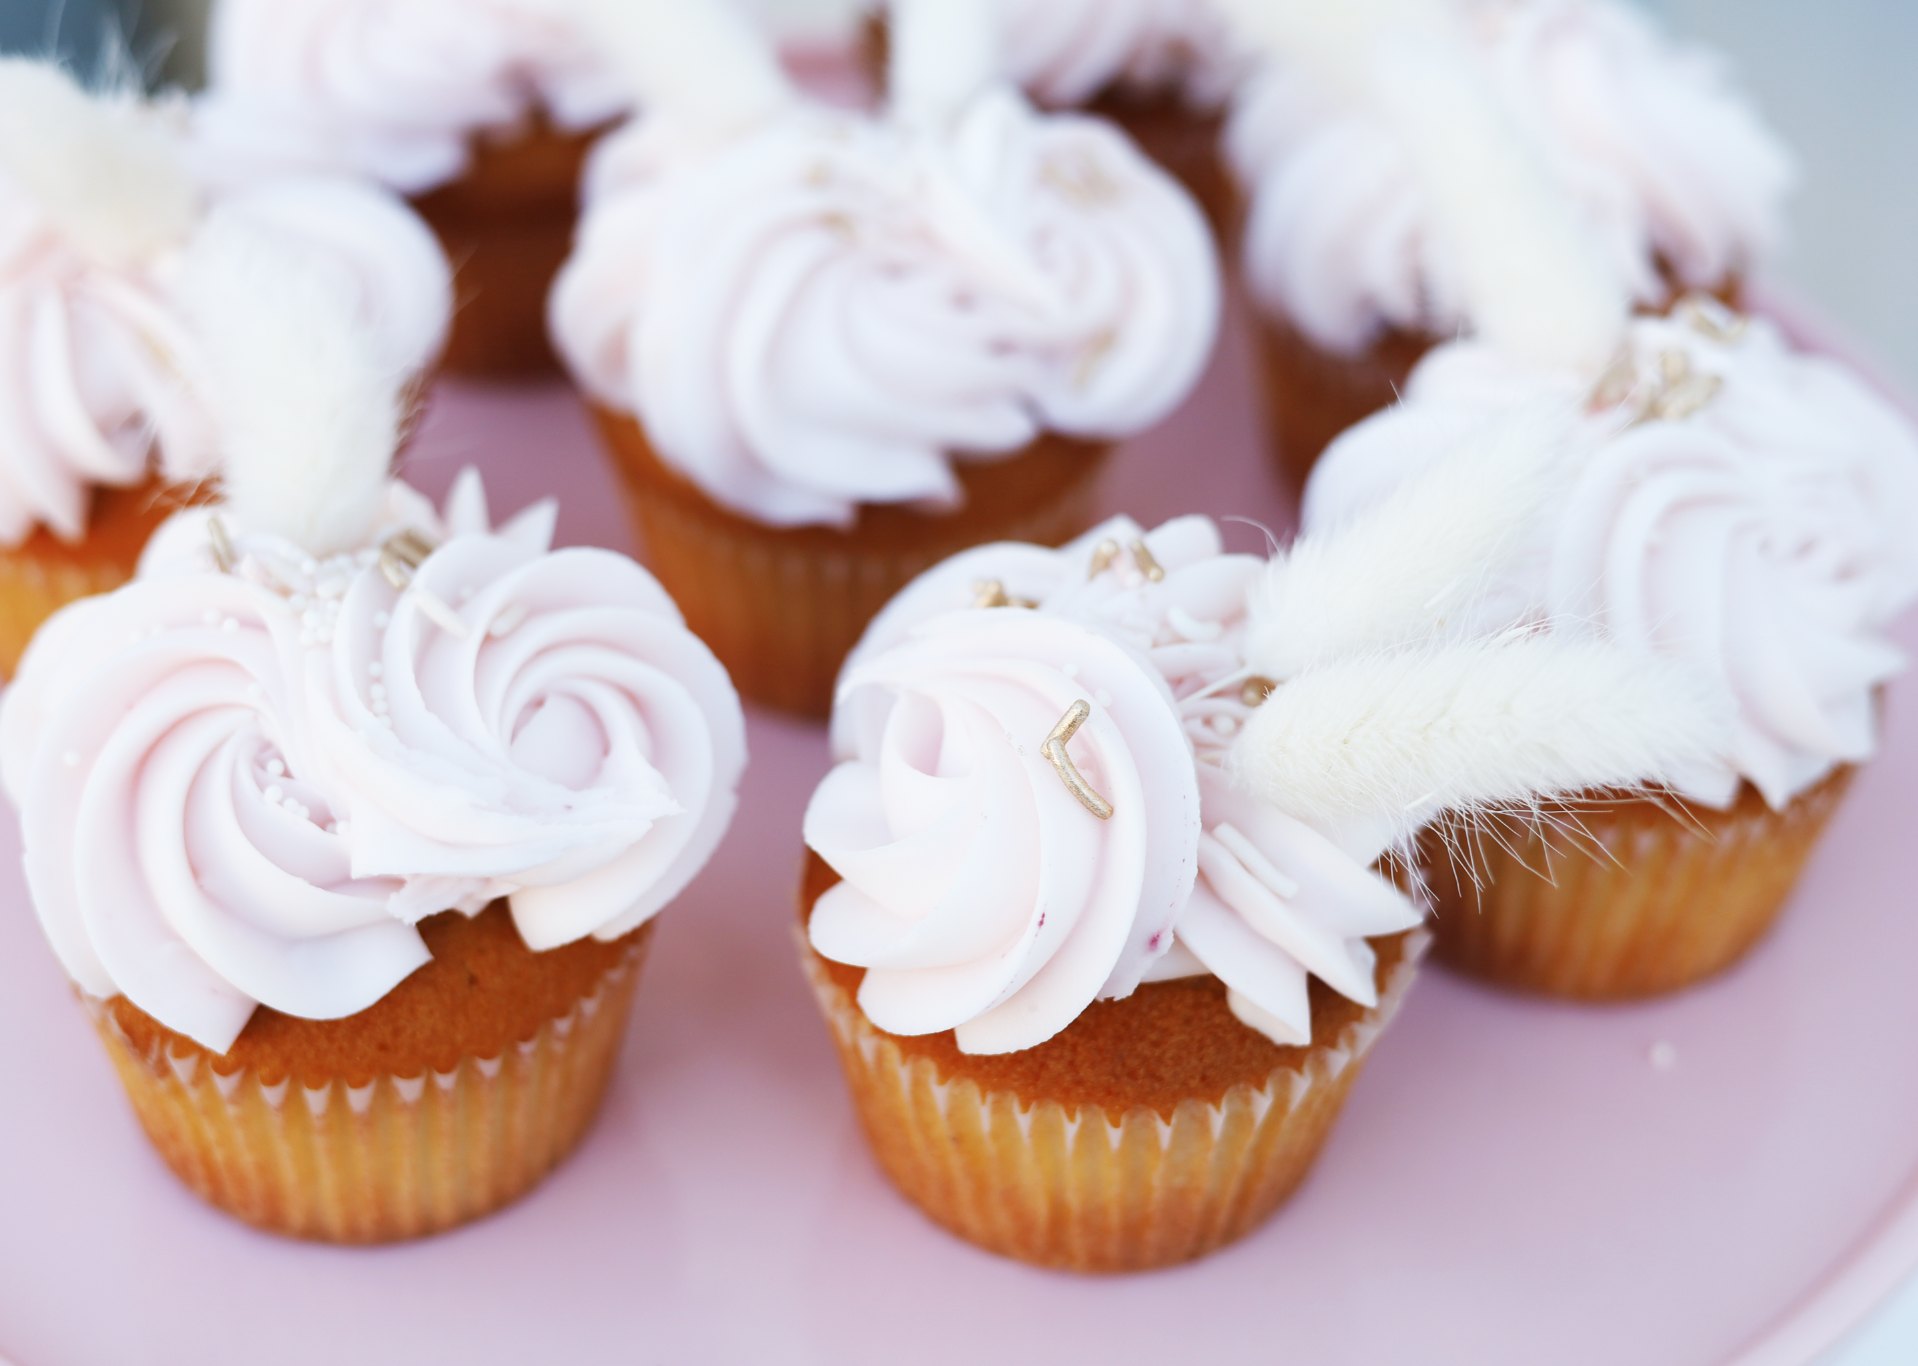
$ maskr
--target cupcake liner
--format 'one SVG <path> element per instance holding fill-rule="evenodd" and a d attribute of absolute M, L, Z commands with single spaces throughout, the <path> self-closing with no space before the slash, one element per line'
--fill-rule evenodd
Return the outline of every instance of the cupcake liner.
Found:
<path fill-rule="evenodd" d="M 215 1058 L 196 1046 L 136 1046 L 103 1000 L 82 997 L 149 1139 L 177 1176 L 208 1202 L 256 1227 L 291 1236 L 358 1245 L 430 1235 L 482 1216 L 524 1194 L 576 1147 L 594 1118 L 617 1054 L 650 935 L 639 934 L 622 957 L 570 1011 L 491 1057 L 463 1057 L 445 1071 L 427 1068 L 418 1075 L 327 1079 L 314 1086 L 287 1074 L 270 1079 L 251 1066 L 222 1074 Z"/>
<path fill-rule="evenodd" d="M 871 619 L 911 578 L 970 546 L 1004 540 L 1060 545 L 1094 524 L 1097 481 L 1107 448 L 1049 434 L 1002 461 L 958 463 L 967 503 L 952 514 L 921 513 L 903 506 L 863 506 L 855 528 L 765 526 L 724 509 L 658 459 L 635 417 L 595 406 L 595 415 L 626 490 L 649 565 L 682 610 L 689 628 L 713 650 L 746 698 L 802 715 L 825 717 L 839 667 Z"/>
<path fill-rule="evenodd" d="M 10 680 L 33 634 L 50 615 L 70 602 L 119 587 L 131 579 L 148 539 L 159 524 L 191 500 L 188 493 L 153 477 L 133 487 L 95 486 L 84 539 L 76 543 L 63 542 L 42 525 L 19 546 L 0 550 L 0 675 Z"/>
<path fill-rule="evenodd" d="M 1396 402 L 1415 363 L 1440 339 L 1391 329 L 1364 351 L 1345 357 L 1322 349 L 1284 319 L 1262 313 L 1258 322 L 1259 355 L 1270 457 L 1284 487 L 1297 499 L 1321 453 L 1342 432 L 1364 418 Z"/>
<path fill-rule="evenodd" d="M 1049 1099 L 1025 1106 L 1011 1090 L 984 1090 L 969 1077 L 942 1078 L 930 1058 L 905 1056 L 894 1039 L 872 1025 L 799 932 L 801 958 L 837 1047 L 850 1091 L 874 1153 L 893 1183 L 938 1224 L 983 1248 L 1033 1264 L 1085 1272 L 1135 1272 L 1198 1258 L 1249 1233 L 1304 1179 L 1372 1045 L 1402 1003 L 1427 940 L 1416 930 L 1382 987 L 1380 1005 L 1340 1031 L 1335 1041 L 1306 1049 L 1302 1068 L 1276 1068 L 1261 1086 L 1234 1085 L 1217 1104 L 1188 1097 L 1168 1117 L 1142 1104 L 1115 1119 L 1100 1106 L 1067 1107 Z"/>
<path fill-rule="evenodd" d="M 552 283 L 570 250 L 578 211 L 579 181 L 585 157 L 603 128 L 568 134 L 540 121 L 511 141 L 474 140 L 470 167 L 460 178 L 412 198 L 412 206 L 431 227 L 455 269 L 456 309 L 440 365 L 447 373 L 490 379 L 539 378 L 560 374 L 561 363 L 549 343 L 545 303 Z"/>
<path fill-rule="evenodd" d="M 1497 830 L 1476 840 L 1464 870 L 1433 834 L 1424 849 L 1438 959 L 1451 969 L 1504 986 L 1556 996 L 1590 1000 L 1630 999 L 1678 990 L 1730 967 L 1760 939 L 1775 920 L 1856 770 L 1846 765 L 1775 813 L 1748 784 L 1728 811 L 1684 808 L 1681 816 L 1651 800 L 1625 800 Z"/>

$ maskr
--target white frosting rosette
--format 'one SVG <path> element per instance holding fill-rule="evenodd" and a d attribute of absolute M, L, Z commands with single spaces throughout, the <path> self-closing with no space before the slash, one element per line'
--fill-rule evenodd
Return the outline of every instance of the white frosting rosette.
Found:
<path fill-rule="evenodd" d="M 1149 94 L 1172 91 L 1196 108 L 1215 108 L 1228 98 L 1238 72 L 1228 25 L 1208 0 L 1001 0 L 1000 40 L 1006 72 L 1042 104 L 1058 107 L 1083 104 L 1110 88 Z"/>
<path fill-rule="evenodd" d="M 838 767 L 814 796 L 806 840 L 845 880 L 818 901 L 811 939 L 822 955 L 869 968 L 859 1002 L 875 1025 L 903 1035 L 953 1029 L 963 1051 L 998 1052 L 1033 1046 L 1062 1029 L 1094 998 L 1128 995 L 1140 981 L 1213 973 L 1226 982 L 1233 1012 L 1279 1044 L 1310 1041 L 1309 972 L 1363 1005 L 1377 1004 L 1368 937 L 1412 928 L 1418 910 L 1368 866 L 1383 851 L 1368 834 L 1315 828 L 1237 792 L 1221 767 L 1226 749 L 1259 698 L 1245 671 L 1246 593 L 1265 562 L 1222 552 L 1215 526 L 1188 516 L 1149 533 L 1119 517 L 1061 550 L 1005 543 L 962 553 L 916 580 L 875 621 L 846 667 L 833 726 Z M 1039 752 L 1038 740 L 1076 698 L 1092 702 L 1095 745 L 1067 752 L 1113 810 L 1102 843 L 1086 842 L 1100 827 Z M 1087 928 L 1059 941 L 1054 888 L 1089 885 L 1111 893 Z M 1001 699 L 1023 704 L 1015 720 Z"/>
<path fill-rule="evenodd" d="M 861 502 L 954 506 L 961 492 L 950 461 L 1008 456 L 1047 430 L 1094 439 L 1122 438 L 1159 420 L 1187 394 L 1211 350 L 1220 306 L 1216 262 L 1202 217 L 1186 195 L 1106 124 L 1077 116 L 1038 116 L 1010 89 L 992 88 L 968 101 L 948 126 L 915 126 L 799 106 L 722 140 L 655 117 L 602 144 L 588 175 L 588 204 L 575 253 L 555 285 L 550 317 L 556 344 L 582 386 L 604 406 L 639 415 L 658 454 L 720 504 L 770 525 L 850 524 Z"/>
<path fill-rule="evenodd" d="M 652 917 L 705 863 L 729 822 L 745 757 L 743 718 L 727 677 L 650 576 L 624 557 L 594 549 L 548 550 L 554 508 L 543 503 L 491 533 L 476 475 L 458 485 L 443 523 L 410 489 L 394 484 L 375 546 L 406 529 L 438 544 L 395 585 L 377 547 L 316 561 L 287 541 L 229 527 L 232 573 L 216 568 L 207 509 L 182 513 L 159 532 L 133 584 L 64 609 L 36 637 L 0 712 L 0 777 L 22 813 L 27 880 L 44 929 L 73 981 L 93 996 L 123 995 L 162 1023 L 224 1053 L 259 1003 L 308 1019 L 344 1018 L 374 1003 L 428 958 L 415 922 L 449 908 L 471 914 L 505 896 L 523 941 L 537 951 L 587 936 L 615 939 Z"/>
<path fill-rule="evenodd" d="M 1496 416 L 1546 397 L 1591 395 L 1570 485 L 1507 581 L 1486 586 L 1506 618 L 1550 618 L 1562 629 L 1604 632 L 1630 646 L 1683 662 L 1722 687 L 1737 706 L 1733 744 L 1723 763 L 1688 775 L 1679 785 L 1685 797 L 1727 806 L 1745 778 L 1777 809 L 1840 765 L 1869 759 L 1878 747 L 1874 692 L 1906 663 L 1885 630 L 1918 592 L 1918 432 L 1842 365 L 1790 350 L 1770 323 L 1739 318 L 1706 301 L 1687 301 L 1672 318 L 1634 321 L 1621 359 L 1593 390 L 1573 375 L 1525 370 L 1478 344 L 1458 343 L 1437 349 L 1413 372 L 1403 405 L 1370 418 L 1329 447 L 1306 492 L 1307 528 L 1345 521 Z"/>
<path fill-rule="evenodd" d="M 601 46 L 591 38 L 571 0 L 219 0 L 212 10 L 209 38 L 210 87 L 198 110 L 203 133 L 228 157 L 250 166 L 299 167 L 364 174 L 408 195 L 453 179 L 466 168 L 475 134 L 517 129 L 537 110 L 564 129 L 585 129 L 630 112 L 632 93 Z"/>
<path fill-rule="evenodd" d="M 429 230 L 397 200 L 372 187 L 340 178 L 283 175 L 210 195 L 195 167 L 196 150 L 171 108 L 141 105 L 130 96 L 85 96 L 53 69 L 13 60 L 0 77 L 23 118 L 56 119 L 79 125 L 48 133 L 41 155 L 0 157 L 0 546 L 18 545 L 40 524 L 71 541 L 84 536 L 91 485 L 138 485 L 155 465 L 168 481 L 193 482 L 214 474 L 220 435 L 190 303 L 182 293 L 184 262 L 198 233 L 238 226 L 280 242 L 329 273 L 341 297 L 355 299 L 379 363 L 400 376 L 429 364 L 444 338 L 451 307 L 450 269 Z M 91 174 L 76 176 L 49 161 L 85 163 Z"/>
<path fill-rule="evenodd" d="M 1792 161 L 1727 80 L 1722 64 L 1710 54 L 1666 41 L 1646 18 L 1618 0 L 1453 0 L 1474 63 L 1553 186 L 1574 204 L 1618 282 L 1643 305 L 1661 305 L 1671 293 L 1665 270 L 1684 288 L 1715 289 L 1743 275 L 1776 244 L 1781 225 L 1781 199 L 1793 180 Z M 1326 350 L 1361 350 L 1387 327 L 1446 337 L 1469 325 L 1463 263 L 1413 165 L 1412 153 L 1387 121 L 1340 93 L 1321 73 L 1296 65 L 1269 69 L 1244 87 L 1227 130 L 1230 156 L 1250 199 L 1244 246 L 1245 271 L 1256 296 Z"/>

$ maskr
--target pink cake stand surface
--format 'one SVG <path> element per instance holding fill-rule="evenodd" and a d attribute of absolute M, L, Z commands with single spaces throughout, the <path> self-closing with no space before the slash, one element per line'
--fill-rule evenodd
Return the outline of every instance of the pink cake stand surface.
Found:
<path fill-rule="evenodd" d="M 1114 1280 L 1033 1271 L 976 1250 L 937 1229 L 892 1190 L 868 1156 L 793 952 L 792 905 L 803 803 L 829 763 L 821 729 L 763 714 L 752 717 L 752 766 L 728 843 L 663 920 L 618 1074 L 584 1148 L 527 1200 L 479 1224 L 418 1244 L 362 1251 L 296 1243 L 253 1232 L 198 1203 L 150 1152 L 33 919 L 19 876 L 11 821 L 0 840 L 0 1221 L 0 1351 L 21 1366 L 92 1366 L 123 1362 L 274 1363 L 940 1363 L 1179 1360 L 1195 1350 L 1252 1361 L 1493 1366 L 1802 1366 L 1918 1263 L 1918 924 L 1905 845 L 1918 799 L 1913 690 L 1889 695 L 1886 754 L 1863 772 L 1776 933 L 1730 975 L 1669 1001 L 1594 1009 L 1503 996 L 1430 969 L 1378 1050 L 1314 1175 L 1280 1216 L 1242 1243 L 1194 1266 Z M 446 387 L 438 393 L 408 474 L 436 495 L 465 462 L 483 468 L 497 512 L 549 491 L 562 497 L 561 541 L 630 546 L 625 519 L 574 396 L 564 387 L 492 392 Z M 1258 454 L 1249 360 L 1236 321 L 1202 389 L 1174 420 L 1122 453 L 1110 502 L 1147 522 L 1195 510 L 1284 530 L 1291 519 Z M 1236 545 L 1257 548 L 1263 532 L 1234 523 Z"/>

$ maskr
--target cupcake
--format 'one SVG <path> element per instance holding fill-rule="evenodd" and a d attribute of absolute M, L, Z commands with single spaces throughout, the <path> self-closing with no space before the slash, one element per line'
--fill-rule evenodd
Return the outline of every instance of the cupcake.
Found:
<path fill-rule="evenodd" d="M 9 133 L 0 140 L 0 347 L 7 359 L 0 421 L 0 675 L 10 675 L 36 626 L 61 604 L 128 580 L 150 532 L 217 470 L 218 437 L 209 378 L 178 286 L 182 260 L 197 236 L 220 224 L 246 223 L 325 263 L 340 290 L 357 303 L 386 365 L 416 371 L 438 350 L 448 311 L 447 269 L 430 235 L 403 207 L 377 191 L 318 176 L 277 177 L 209 193 L 179 108 L 119 90 L 88 94 L 50 62 L 0 58 L 0 107 Z"/>
<path fill-rule="evenodd" d="M 1618 359 L 1598 380 L 1517 366 L 1487 346 L 1461 342 L 1434 350 L 1413 372 L 1404 404 L 1365 422 L 1334 443 L 1306 491 L 1306 525 L 1326 527 L 1350 518 L 1487 421 L 1543 398 L 1584 398 L 1570 478 L 1507 567 L 1487 581 L 1483 613 L 1508 622 L 1549 622 L 1562 631 L 1604 631 L 1646 656 L 1682 662 L 1721 692 L 1736 717 L 1726 748 L 1708 763 L 1680 771 L 1657 797 L 1622 800 L 1599 790 L 1479 840 L 1427 843 L 1440 955 L 1466 972 L 1523 989 L 1602 1000 L 1680 988 L 1733 964 L 1772 924 L 1855 769 L 1878 748 L 1877 696 L 1905 662 L 1885 631 L 1918 592 L 1918 433 L 1840 364 L 1790 350 L 1773 327 L 1697 295 L 1668 317 L 1634 321 Z"/>
<path fill-rule="evenodd" d="M 1039 106 L 1051 110 L 1081 109 L 1114 122 L 1148 155 L 1185 185 L 1215 224 L 1225 224 L 1236 198 L 1219 148 L 1224 110 L 1240 72 L 1225 19 L 1208 0 L 1009 0 L 999 6 L 998 44 L 1003 72 Z M 875 17 L 869 27 L 870 65 L 881 73 L 886 66 L 887 31 L 884 19 Z"/>
<path fill-rule="evenodd" d="M 209 24 L 209 86 L 197 115 L 232 165 L 323 170 L 365 176 L 406 197 L 430 224 L 458 269 L 459 313 L 442 363 L 452 373 L 487 378 L 540 377 L 558 369 L 542 326 L 546 292 L 567 250 L 575 222 L 580 167 L 593 138 L 633 108 L 629 82 L 606 55 L 580 4 L 568 0 L 217 0 Z"/>
<path fill-rule="evenodd" d="M 1602 771 L 1623 784 L 1660 776 L 1718 727 L 1710 702 L 1678 672 L 1578 640 L 1448 640 L 1441 614 L 1453 599 L 1438 572 L 1478 563 L 1498 542 L 1485 515 L 1465 512 L 1428 559 L 1413 503 L 1403 502 L 1352 533 L 1303 544 L 1273 566 L 1225 553 L 1209 520 L 1183 517 L 1148 533 L 1121 517 L 1059 551 L 1017 544 L 981 547 L 927 573 L 878 617 L 841 676 L 832 729 L 836 760 L 805 814 L 804 959 L 874 1154 L 891 1179 L 936 1222 L 989 1250 L 1038 1264 L 1084 1271 L 1135 1271 L 1199 1257 L 1255 1229 L 1305 1177 L 1375 1040 L 1403 999 L 1424 944 L 1419 907 L 1379 866 L 1436 815 L 1559 792 Z"/>
<path fill-rule="evenodd" d="M 1406 7 L 1357 6 L 1317 32 L 1282 20 L 1295 6 L 1221 0 L 1247 14 L 1274 60 L 1242 89 L 1229 120 L 1228 153 L 1246 199 L 1243 272 L 1262 317 L 1263 375 L 1276 460 L 1295 492 L 1325 445 L 1345 427 L 1392 402 L 1420 354 L 1459 334 L 1495 339 L 1505 328 L 1497 295 L 1537 294 L 1545 311 L 1582 307 L 1561 282 L 1596 268 L 1636 310 L 1662 311 L 1684 292 L 1715 292 L 1730 303 L 1777 242 L 1792 162 L 1731 83 L 1717 55 L 1667 40 L 1635 7 L 1613 0 L 1428 0 Z M 1591 259 L 1582 269 L 1564 259 L 1575 251 Z"/>
<path fill-rule="evenodd" d="M 188 273 L 212 366 L 228 377 L 222 500 L 174 516 L 153 538 L 133 583 L 61 610 L 37 635 L 0 710 L 0 777 L 21 814 L 27 884 L 48 940 L 86 1005 L 148 1137 L 182 1181 L 222 1210 L 279 1234 L 359 1244 L 423 1235 L 478 1217 L 517 1197 L 576 1146 L 591 1121 L 615 1057 L 654 917 L 704 864 L 728 825 L 745 756 L 742 714 L 725 675 L 652 578 L 621 555 L 549 547 L 556 509 L 542 502 L 494 530 L 477 476 L 462 475 L 442 513 L 386 474 L 401 418 L 400 392 L 329 281 L 257 234 L 236 232 L 198 243 Z"/>
<path fill-rule="evenodd" d="M 1060 544 L 1091 524 L 1094 481 L 1109 443 L 1156 423 L 1190 391 L 1211 349 L 1219 310 L 1216 263 L 1204 222 L 1188 196 L 1103 122 L 1037 112 L 995 79 L 983 10 L 950 7 L 899 12 L 891 112 L 878 118 L 818 107 L 779 84 L 768 57 L 742 38 L 736 66 L 767 77 L 730 83 L 738 99 L 648 99 L 654 113 L 603 145 L 589 170 L 588 203 L 577 247 L 556 285 L 550 317 L 556 342 L 589 400 L 629 494 L 650 563 L 749 698 L 803 714 L 824 715 L 839 664 L 873 613 L 918 572 L 968 545 L 1004 539 Z"/>

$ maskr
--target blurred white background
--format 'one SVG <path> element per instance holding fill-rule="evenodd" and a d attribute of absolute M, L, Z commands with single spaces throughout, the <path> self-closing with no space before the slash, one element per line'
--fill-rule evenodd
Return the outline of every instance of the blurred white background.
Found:
<path fill-rule="evenodd" d="M 1791 210 L 1791 243 L 1768 284 L 1824 321 L 1909 398 L 1918 398 L 1918 110 L 1918 0 L 1641 0 L 1676 34 L 1726 52 L 1738 78 L 1801 159 L 1801 182 Z M 132 35 L 135 52 L 172 80 L 194 84 L 201 72 L 198 38 L 202 0 L 0 0 L 0 50 L 70 53 L 84 68 L 94 59 L 105 24 L 119 23 Z M 1913 1284 L 1871 1319 L 1820 1366 L 1907 1366 L 1918 1361 L 1918 1284 Z M 751 0 L 803 28 L 817 11 L 846 9 L 847 0 Z"/>

